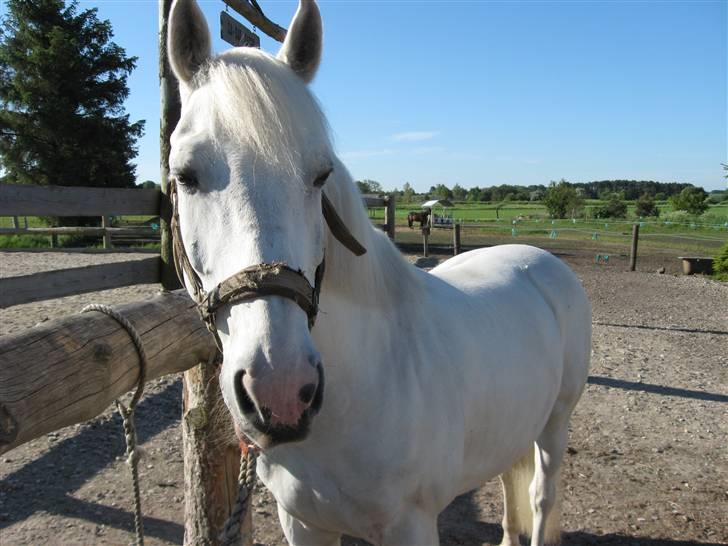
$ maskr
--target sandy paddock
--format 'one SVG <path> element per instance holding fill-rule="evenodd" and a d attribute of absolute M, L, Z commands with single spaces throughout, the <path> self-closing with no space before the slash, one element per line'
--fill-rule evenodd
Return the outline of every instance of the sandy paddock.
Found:
<path fill-rule="evenodd" d="M 627 273 L 625 259 L 616 259 L 606 266 L 593 264 L 593 253 L 574 251 L 562 256 L 580 276 L 593 302 L 595 324 L 591 380 L 574 417 L 563 474 L 564 545 L 598 544 L 602 545 L 675 546 L 728 543 L 728 285 L 701 278 L 654 274 L 658 261 L 642 260 L 642 271 Z M 122 456 L 124 449 L 119 420 L 109 408 L 99 419 L 44 436 L 0 457 L 0 544 L 124 544 L 133 542 L 130 485 Z M 146 455 L 140 468 L 148 544 L 182 544 L 183 486 L 180 430 L 180 378 L 168 377 L 150 384 L 137 416 Z M 445 545 L 497 544 L 500 539 L 501 499 L 496 482 L 457 499 L 440 518 L 441 541 Z M 157 285 L 143 285 L 0 309 L 0 335 L 21 331 L 45 320 L 57 318 L 93 302 L 117 304 L 153 296 Z M 12 276 L 52 269 L 149 257 L 145 254 L 101 254 L 4 252 L 0 254 L 0 276 Z M 284 544 L 272 498 L 259 487 L 254 503 L 255 542 L 266 545 Z"/>

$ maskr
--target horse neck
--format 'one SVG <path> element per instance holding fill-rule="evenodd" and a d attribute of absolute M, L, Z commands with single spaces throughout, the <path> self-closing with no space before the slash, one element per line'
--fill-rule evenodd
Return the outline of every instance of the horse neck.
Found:
<path fill-rule="evenodd" d="M 348 303 L 361 307 L 380 306 L 378 307 L 395 306 L 402 300 L 417 301 L 418 291 L 422 289 L 422 283 L 411 265 L 406 262 L 399 251 L 383 232 L 373 226 L 362 204 L 361 195 L 345 168 L 337 166 L 335 179 L 328 182 L 325 188 L 326 194 L 351 232 L 367 250 L 365 254 L 357 257 L 334 238 L 329 231 L 326 252 L 326 274 L 324 280 L 324 290 L 330 290 L 338 297 L 346 299 Z"/>

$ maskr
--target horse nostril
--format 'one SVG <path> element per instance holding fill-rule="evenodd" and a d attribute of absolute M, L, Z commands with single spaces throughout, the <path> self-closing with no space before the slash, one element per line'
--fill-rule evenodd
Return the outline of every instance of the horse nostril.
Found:
<path fill-rule="evenodd" d="M 308 406 L 313 399 L 316 392 L 316 385 L 310 383 L 303 386 L 299 391 L 299 398 L 302 403 Z"/>
<path fill-rule="evenodd" d="M 234 379 L 234 390 L 237 404 L 244 415 L 250 414 L 256 411 L 255 405 L 253 401 L 247 393 L 243 381 L 245 373 L 244 369 L 235 374 Z"/>

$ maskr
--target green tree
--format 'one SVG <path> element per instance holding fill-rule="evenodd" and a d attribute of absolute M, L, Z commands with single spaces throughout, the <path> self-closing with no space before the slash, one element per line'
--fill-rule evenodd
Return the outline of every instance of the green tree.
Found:
<path fill-rule="evenodd" d="M 134 187 L 136 167 L 130 162 L 137 155 L 136 142 L 143 132 L 144 121 L 130 122 L 122 104 L 129 94 L 127 78 L 135 66 L 136 58 L 126 56 L 125 51 L 111 40 L 113 35 L 110 22 L 97 19 L 95 8 L 78 12 L 75 1 L 66 6 L 62 0 L 7 0 L 7 12 L 0 25 L 0 166 L 3 172 L 0 180 L 11 183 L 72 186 Z"/>
<path fill-rule="evenodd" d="M 140 184 L 137 185 L 138 188 L 145 189 L 160 189 L 161 187 L 160 185 L 155 182 L 151 180 L 146 180 Z"/>
<path fill-rule="evenodd" d="M 578 195 L 574 186 L 562 178 L 558 183 L 552 181 L 547 191 L 543 202 L 552 218 L 565 218 L 568 216 L 575 217 L 583 206 L 583 201 Z"/>
<path fill-rule="evenodd" d="M 659 217 L 659 209 L 656 204 L 654 199 L 648 194 L 644 194 L 636 201 L 636 208 L 635 212 L 638 217 Z"/>
<path fill-rule="evenodd" d="M 454 200 L 460 201 L 464 201 L 467 196 L 467 190 L 459 185 L 460 184 L 455 184 L 452 189 L 452 196 Z"/>
<path fill-rule="evenodd" d="M 706 202 L 707 194 L 702 188 L 692 187 L 685 188 L 677 195 L 672 196 L 669 200 L 674 210 L 682 210 L 686 211 L 690 214 L 699 215 L 706 211 L 709 205 Z"/>
<path fill-rule="evenodd" d="M 619 193 L 613 193 L 608 199 L 605 204 L 595 209 L 594 214 L 594 218 L 626 218 L 627 214 L 627 205 L 621 198 Z"/>
<path fill-rule="evenodd" d="M 404 203 L 411 203 L 414 199 L 415 192 L 409 182 L 405 182 L 402 193 L 402 199 Z"/>
<path fill-rule="evenodd" d="M 481 200 L 482 194 L 481 188 L 477 186 L 473 186 L 475 187 L 470 188 L 467 193 L 467 200 L 473 202 L 477 202 Z"/>
<path fill-rule="evenodd" d="M 440 198 L 453 199 L 453 192 L 445 185 L 441 183 L 431 189 L 432 198 Z"/>
<path fill-rule="evenodd" d="M 368 179 L 364 179 L 355 182 L 357 186 L 362 194 L 375 193 L 383 193 L 383 189 L 380 183 L 376 181 Z"/>

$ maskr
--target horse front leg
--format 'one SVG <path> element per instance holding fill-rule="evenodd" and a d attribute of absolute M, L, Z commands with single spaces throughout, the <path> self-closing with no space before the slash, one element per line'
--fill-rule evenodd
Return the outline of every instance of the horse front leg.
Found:
<path fill-rule="evenodd" d="M 313 527 L 294 517 L 278 504 L 278 509 L 279 519 L 286 538 L 290 546 L 341 546 L 341 534 L 326 531 Z"/>

